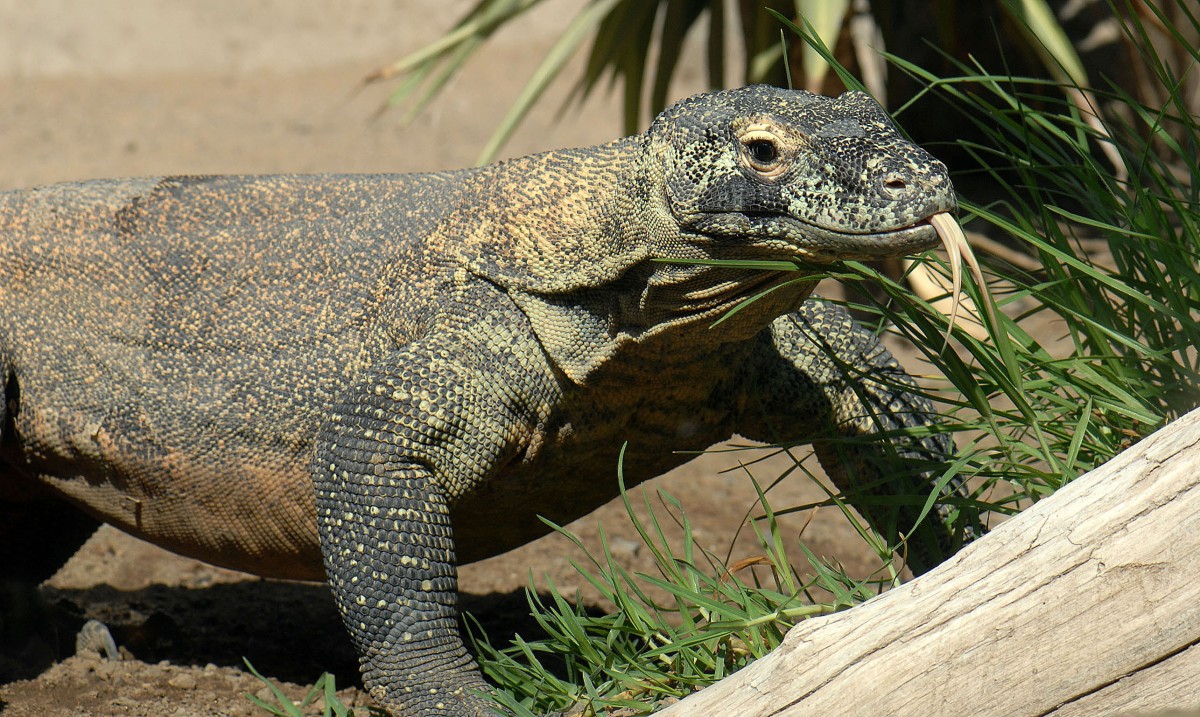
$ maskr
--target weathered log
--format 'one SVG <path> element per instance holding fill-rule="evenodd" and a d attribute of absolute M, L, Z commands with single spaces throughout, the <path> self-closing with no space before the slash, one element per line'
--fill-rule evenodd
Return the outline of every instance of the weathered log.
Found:
<path fill-rule="evenodd" d="M 1197 409 L 1001 525 L 932 572 L 850 610 L 797 624 L 775 652 L 736 674 L 660 712 L 661 716 L 874 715 L 937 717 L 972 715 L 1077 717 L 1167 709 L 1200 709 L 1200 413 Z"/>

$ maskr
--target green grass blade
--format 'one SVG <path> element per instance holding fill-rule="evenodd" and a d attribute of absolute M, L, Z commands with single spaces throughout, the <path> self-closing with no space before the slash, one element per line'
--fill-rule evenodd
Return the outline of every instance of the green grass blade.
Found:
<path fill-rule="evenodd" d="M 571 22 L 531 76 L 476 160 L 481 165 L 493 160 L 502 146 L 511 136 L 514 131 L 554 78 L 559 74 L 566 63 L 579 48 L 586 36 L 616 4 L 618 0 L 596 0 L 590 4 Z"/>

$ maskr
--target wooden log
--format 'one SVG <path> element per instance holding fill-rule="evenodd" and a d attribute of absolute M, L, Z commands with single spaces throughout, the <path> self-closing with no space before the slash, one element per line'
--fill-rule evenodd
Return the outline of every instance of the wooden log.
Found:
<path fill-rule="evenodd" d="M 1001 525 L 933 571 L 850 610 L 797 624 L 775 652 L 728 678 L 661 711 L 661 716 L 734 715 L 738 717 L 828 715 L 1074 717 L 1200 707 L 1200 413 L 1197 409 Z"/>

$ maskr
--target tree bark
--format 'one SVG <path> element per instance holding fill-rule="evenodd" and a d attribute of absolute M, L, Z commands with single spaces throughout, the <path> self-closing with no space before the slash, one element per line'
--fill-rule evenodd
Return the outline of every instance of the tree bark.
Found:
<path fill-rule="evenodd" d="M 775 652 L 732 676 L 660 712 L 661 716 L 735 715 L 739 717 L 826 715 L 1077 717 L 1151 710 L 1200 708 L 1200 413 L 1197 409 L 1001 525 L 933 571 L 850 610 L 797 624 Z"/>

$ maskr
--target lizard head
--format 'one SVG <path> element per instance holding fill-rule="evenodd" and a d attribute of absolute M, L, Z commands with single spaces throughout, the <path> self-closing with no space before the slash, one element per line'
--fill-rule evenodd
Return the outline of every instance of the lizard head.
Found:
<path fill-rule="evenodd" d="M 650 145 L 661 166 L 666 200 L 675 221 L 687 238 L 699 243 L 723 248 L 714 253 L 722 258 L 796 257 L 813 262 L 901 256 L 929 248 L 940 238 L 931 217 L 958 208 L 946 167 L 922 149 L 903 138 L 882 108 L 864 92 L 847 92 L 837 98 L 764 86 L 754 86 L 685 99 L 662 113 L 650 129 Z"/>

